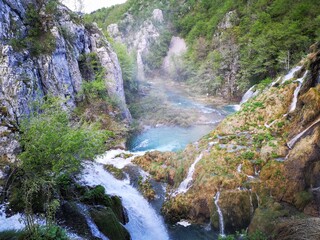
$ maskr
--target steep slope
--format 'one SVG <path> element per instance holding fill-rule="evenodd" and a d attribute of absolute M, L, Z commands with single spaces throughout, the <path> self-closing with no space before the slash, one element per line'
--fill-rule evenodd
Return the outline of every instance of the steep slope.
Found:
<path fill-rule="evenodd" d="M 311 53 L 296 67 L 285 76 L 277 78 L 270 84 L 265 85 L 261 84 L 256 86 L 251 92 L 258 91 L 254 96 L 241 106 L 240 111 L 228 117 L 212 132 L 196 143 L 190 146 L 181 154 L 167 156 L 159 153 L 151 153 L 134 161 L 154 175 L 156 179 L 166 181 L 172 186 L 162 210 L 168 220 L 175 222 L 181 219 L 188 219 L 194 222 L 202 223 L 211 220 L 211 224 L 216 228 L 222 229 L 221 221 L 227 231 L 234 231 L 244 229 L 249 226 L 249 233 L 261 232 L 267 236 L 274 234 L 276 239 L 281 239 L 285 231 L 289 232 L 295 222 L 302 225 L 314 220 L 308 218 L 319 216 L 319 173 L 318 169 L 320 152 L 319 145 L 319 126 L 320 120 L 319 103 L 319 80 L 320 52 L 319 43 L 311 46 Z M 309 235 L 299 228 L 293 236 L 306 236 L 310 239 L 318 239 L 318 235 Z M 277 229 L 279 222 L 283 222 Z M 313 227 L 318 229 L 318 224 Z M 286 229 L 282 231 L 280 226 Z M 218 209 L 222 210 L 220 215 Z"/>
<path fill-rule="evenodd" d="M 125 34 L 132 32 L 138 33 L 144 25 L 144 21 L 151 16 L 154 9 L 159 9 L 163 11 L 164 18 L 167 23 L 164 27 L 173 35 L 178 35 L 186 40 L 188 47 L 188 51 L 185 55 L 183 65 L 179 66 L 177 79 L 188 82 L 193 89 L 205 94 L 222 96 L 230 100 L 238 100 L 244 91 L 252 85 L 286 72 L 303 57 L 309 46 L 320 38 L 316 31 L 319 27 L 319 5 L 314 1 L 310 0 L 299 2 L 293 2 L 288 0 L 258 1 L 200 1 L 179 0 L 147 1 L 142 0 L 136 1 L 128 1 L 124 4 L 107 9 L 100 10 L 87 17 L 89 21 L 96 21 L 98 25 L 106 30 L 109 24 L 119 24 L 119 31 Z M 156 48 L 151 50 L 156 56 L 161 58 L 161 54 Z M 127 29 L 127 25 L 131 20 L 131 28 Z M 128 16 L 131 19 L 128 23 Z"/>
<path fill-rule="evenodd" d="M 92 74 L 86 72 L 86 59 L 95 57 L 104 70 L 102 76 L 105 86 L 105 90 L 120 111 L 121 118 L 131 121 L 131 116 L 126 105 L 123 87 L 122 72 L 116 55 L 108 42 L 98 28 L 94 25 L 84 26 L 80 17 L 70 11 L 65 7 L 60 5 L 55 1 L 26 1 L 18 0 L 12 1 L 0 0 L 0 7 L 0 80 L 1 121 L 0 134 L 1 138 L 0 151 L 2 160 L 14 161 L 19 149 L 18 143 L 16 139 L 19 122 L 23 116 L 27 116 L 32 110 L 32 103 L 37 100 L 41 100 L 50 94 L 65 100 L 65 109 L 73 109 L 81 99 L 78 94 L 82 91 L 82 83 L 92 81 Z"/>

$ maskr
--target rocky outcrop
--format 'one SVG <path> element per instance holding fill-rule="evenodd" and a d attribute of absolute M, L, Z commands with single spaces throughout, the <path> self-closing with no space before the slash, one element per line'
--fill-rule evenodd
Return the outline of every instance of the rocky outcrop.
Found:
<path fill-rule="evenodd" d="M 129 51 L 136 53 L 137 73 L 137 77 L 140 81 L 145 79 L 145 66 L 146 64 L 143 59 L 146 57 L 149 52 L 151 45 L 160 37 L 161 33 L 164 22 L 163 14 L 160 9 L 154 9 L 151 17 L 142 22 L 138 29 L 135 25 L 137 20 L 130 14 L 128 12 L 123 20 L 116 24 L 112 24 L 108 26 L 108 32 L 113 39 L 126 45 Z"/>
<path fill-rule="evenodd" d="M 37 100 L 41 101 L 46 95 L 54 95 L 64 100 L 64 109 L 73 109 L 77 102 L 77 95 L 80 91 L 83 80 L 80 69 L 79 59 L 83 54 L 96 53 L 105 69 L 105 77 L 106 89 L 110 98 L 114 99 L 122 113 L 124 119 L 131 121 L 131 116 L 126 106 L 124 95 L 121 71 L 117 57 L 110 45 L 96 26 L 86 27 L 81 23 L 81 19 L 65 7 L 60 5 L 53 9 L 42 6 L 36 1 L 28 1 L 20 0 L 12 1 L 0 0 L 0 114 L 0 156 L 4 159 L 14 161 L 18 152 L 17 131 L 19 123 L 23 116 L 28 116 L 33 109 L 32 103 Z M 31 20 L 30 12 L 32 7 L 38 10 L 40 22 L 37 22 L 42 38 L 30 38 L 34 25 L 28 24 Z M 46 50 L 43 52 L 30 51 L 31 47 Z M 23 46 L 25 39 L 28 39 L 27 45 Z"/>

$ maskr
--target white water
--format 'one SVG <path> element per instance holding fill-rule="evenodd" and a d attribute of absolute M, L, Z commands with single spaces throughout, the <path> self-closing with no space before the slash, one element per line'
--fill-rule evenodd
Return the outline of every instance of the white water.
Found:
<path fill-rule="evenodd" d="M 82 204 L 77 204 L 78 208 L 82 210 L 83 216 L 84 216 L 89 227 L 93 236 L 103 240 L 108 240 L 108 239 L 105 235 L 101 233 L 96 225 L 88 215 L 88 210 L 86 206 Z"/>
<path fill-rule="evenodd" d="M 237 172 L 240 173 L 242 172 L 242 164 L 239 164 L 237 168 Z"/>
<path fill-rule="evenodd" d="M 297 88 L 295 89 L 293 99 L 291 104 L 290 107 L 289 113 L 294 111 L 296 108 L 297 103 L 298 99 L 298 96 L 302 86 L 302 84 L 308 72 L 309 71 L 306 71 L 302 78 L 296 80 L 295 82 L 298 82 L 299 84 Z"/>
<path fill-rule="evenodd" d="M 220 195 L 220 191 L 218 191 L 214 198 L 215 200 L 214 202 L 217 208 L 217 210 L 219 217 L 219 224 L 220 234 L 221 236 L 225 236 L 224 227 L 224 223 L 223 216 L 222 212 L 218 203 L 219 201 Z"/>
<path fill-rule="evenodd" d="M 96 157 L 95 161 L 99 163 L 112 165 L 117 168 L 120 169 L 124 168 L 126 165 L 130 164 L 135 157 L 144 155 L 146 153 L 144 152 L 131 152 L 119 149 L 108 150 L 105 154 Z M 126 158 L 122 157 L 125 156 L 125 155 L 130 156 Z"/>
<path fill-rule="evenodd" d="M 178 188 L 173 194 L 173 196 L 175 196 L 182 193 L 186 193 L 189 189 L 191 187 L 191 183 L 193 179 L 193 176 L 195 169 L 196 164 L 202 159 L 203 155 L 203 153 L 201 153 L 195 160 L 191 166 L 190 167 L 187 176 L 180 184 Z"/>
<path fill-rule="evenodd" d="M 287 143 L 287 146 L 291 149 L 292 149 L 296 142 L 310 129 L 315 125 L 319 123 L 320 121 L 320 119 L 317 119 L 317 120 L 313 122 L 310 126 L 305 129 L 305 130 L 298 134 Z M 288 156 L 287 154 L 286 158 L 286 160 Z"/>
<path fill-rule="evenodd" d="M 250 99 L 258 94 L 259 93 L 258 89 L 257 91 L 253 91 L 253 90 L 255 86 L 255 85 L 253 86 L 248 90 L 247 91 L 243 96 L 239 104 L 237 105 L 233 105 L 233 106 L 235 110 L 235 111 L 239 111 L 241 107 L 241 105 L 245 103 Z"/>
<path fill-rule="evenodd" d="M 287 73 L 289 74 L 285 75 L 281 83 L 282 83 L 282 84 L 291 79 L 295 76 L 293 75 L 303 67 L 301 66 L 297 66 L 293 68 Z"/>
<path fill-rule="evenodd" d="M 12 216 L 7 218 L 5 212 L 5 205 L 1 205 L 0 208 L 0 231 L 11 230 L 20 230 L 24 228 L 25 227 L 24 220 L 23 216 L 20 214 L 16 214 Z"/>
<path fill-rule="evenodd" d="M 183 220 L 182 220 L 178 222 L 177 223 L 177 224 L 182 226 L 187 227 L 191 225 L 192 224 L 187 221 Z"/>
<path fill-rule="evenodd" d="M 252 86 L 243 96 L 241 101 L 240 104 L 241 105 L 246 102 L 255 95 L 257 94 L 257 91 L 253 91 L 253 90 L 255 86 Z"/>
<path fill-rule="evenodd" d="M 133 240 L 147 240 L 151 239 L 156 240 L 163 240 L 170 239 L 162 219 L 149 204 L 146 199 L 144 199 L 142 195 L 126 181 L 121 181 L 114 178 L 111 174 L 104 170 L 103 165 L 96 163 L 87 162 L 85 168 L 81 177 L 85 184 L 92 186 L 101 185 L 105 188 L 108 194 L 120 196 L 122 200 L 123 205 L 127 210 L 129 219 L 129 223 L 125 225 L 130 233 Z"/>

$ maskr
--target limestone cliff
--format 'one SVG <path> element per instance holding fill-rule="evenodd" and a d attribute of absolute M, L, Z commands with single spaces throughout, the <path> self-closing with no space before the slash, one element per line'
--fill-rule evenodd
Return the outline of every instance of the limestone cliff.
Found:
<path fill-rule="evenodd" d="M 38 99 L 42 99 L 48 95 L 57 96 L 65 100 L 65 109 L 73 109 L 77 103 L 77 95 L 80 91 L 85 76 L 82 76 L 80 60 L 81 56 L 92 53 L 96 54 L 105 71 L 105 84 L 109 97 L 113 99 L 120 110 L 124 119 L 131 122 L 131 115 L 127 108 L 124 95 L 122 75 L 117 56 L 106 39 L 96 26 L 84 26 L 80 17 L 55 1 L 15 0 L 0 0 L 0 159 L 14 161 L 18 150 L 17 131 L 21 118 L 28 115 L 32 109 L 32 102 Z"/>
<path fill-rule="evenodd" d="M 164 25 L 164 19 L 162 11 L 159 9 L 154 9 L 151 16 L 149 17 L 138 26 L 136 26 L 136 20 L 132 15 L 128 13 L 124 16 L 126 17 L 118 23 L 110 24 L 107 29 L 109 34 L 113 38 L 117 41 L 125 44 L 130 52 L 134 52 L 136 55 L 137 69 L 138 67 L 137 78 L 140 80 L 144 80 L 146 71 L 145 68 L 147 64 L 144 59 L 150 51 L 150 47 L 154 42 L 158 40 L 161 34 L 162 29 Z"/>

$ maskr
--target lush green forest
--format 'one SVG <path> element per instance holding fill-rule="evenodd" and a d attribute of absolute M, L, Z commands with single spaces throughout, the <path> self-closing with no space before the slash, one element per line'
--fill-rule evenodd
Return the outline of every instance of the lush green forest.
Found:
<path fill-rule="evenodd" d="M 249 0 L 238 1 L 234 0 L 221 1 L 217 0 L 204 0 L 200 1 L 190 0 L 175 0 L 149 1 L 143 0 L 137 1 L 129 0 L 124 4 L 105 9 L 101 9 L 90 15 L 85 16 L 87 21 L 96 21 L 104 30 L 109 24 L 118 22 L 125 17 L 127 12 L 134 16 L 138 26 L 140 22 L 149 16 L 154 8 L 163 9 L 165 17 L 170 23 L 170 32 L 180 35 L 186 39 L 189 49 L 185 59 L 185 65 L 180 79 L 196 82 L 206 86 L 212 92 L 216 91 L 224 81 L 225 75 L 223 70 L 225 63 L 223 57 L 217 48 L 217 43 L 213 40 L 219 24 L 228 12 L 235 11 L 231 19 L 232 25 L 231 29 L 226 29 L 220 41 L 228 43 L 225 39 L 232 39 L 238 47 L 238 53 L 240 69 L 237 75 L 237 86 L 244 90 L 250 85 L 262 81 L 268 77 L 273 77 L 287 70 L 306 54 L 310 45 L 320 39 L 318 30 L 320 26 L 320 7 L 317 1 L 311 0 L 298 1 L 282 0 L 259 0 L 255 1 Z"/>

